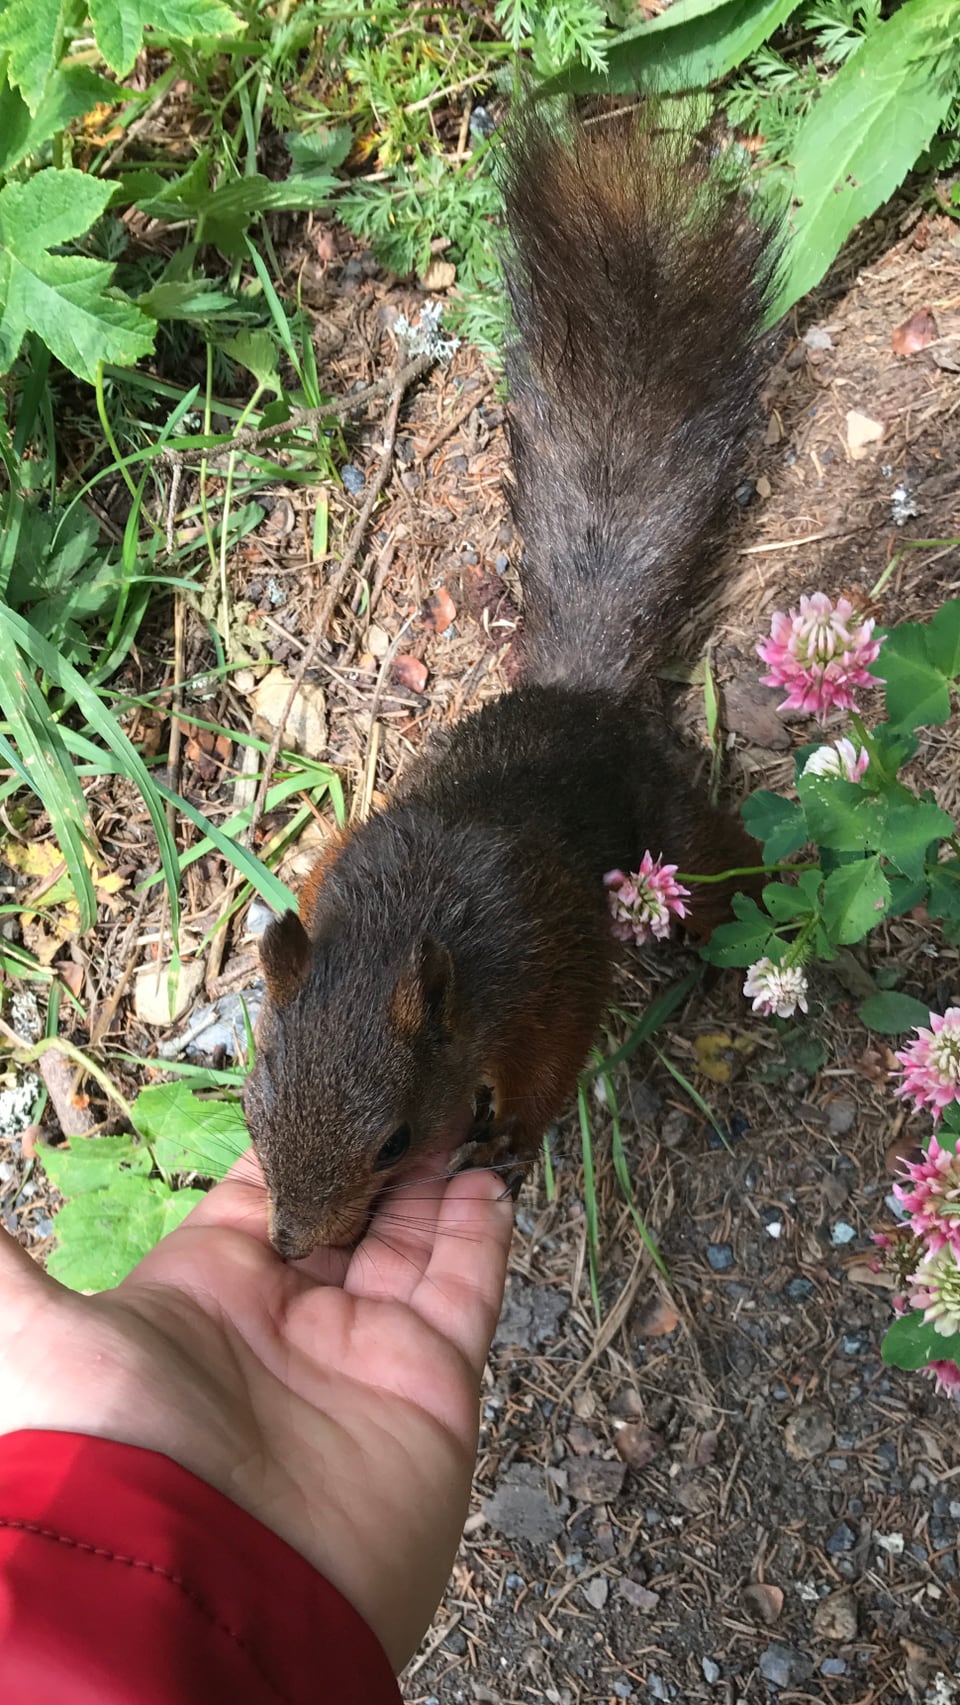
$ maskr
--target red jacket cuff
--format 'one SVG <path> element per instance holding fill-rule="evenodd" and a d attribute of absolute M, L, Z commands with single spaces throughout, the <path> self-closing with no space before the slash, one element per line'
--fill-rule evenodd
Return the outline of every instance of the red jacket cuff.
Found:
<path fill-rule="evenodd" d="M 164 1455 L 132 1446 L 72 1433 L 25 1431 L 0 1437 L 0 1699 L 18 1705 L 233 1705 L 398 1705 L 399 1693 L 383 1650 L 357 1612 L 298 1552 L 227 1498 Z"/>

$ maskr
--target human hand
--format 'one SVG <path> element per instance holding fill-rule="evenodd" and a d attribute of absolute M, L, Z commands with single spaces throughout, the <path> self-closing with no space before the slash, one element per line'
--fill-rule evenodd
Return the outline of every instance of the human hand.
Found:
<path fill-rule="evenodd" d="M 353 1256 L 326 1250 L 295 1266 L 285 1266 L 268 1245 L 266 1191 L 250 1156 L 114 1290 L 89 1297 L 66 1290 L 42 1271 L 12 1239 L 0 1231 L 0 1433 L 33 1427 L 93 1434 L 161 1451 L 216 1487 L 294 1546 L 353 1604 L 379 1638 L 396 1671 L 410 1658 L 443 1593 L 465 1519 L 477 1440 L 479 1383 L 502 1298 L 513 1211 L 496 1174 L 481 1171 L 421 1180 L 406 1198 L 416 1217 L 407 1218 L 397 1201 L 379 1215 Z"/>

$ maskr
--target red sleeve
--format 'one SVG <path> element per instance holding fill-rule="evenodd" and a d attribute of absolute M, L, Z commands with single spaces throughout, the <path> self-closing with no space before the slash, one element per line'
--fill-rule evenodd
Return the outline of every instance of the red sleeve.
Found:
<path fill-rule="evenodd" d="M 0 1698 L 12 1705 L 281 1705 L 399 1705 L 399 1693 L 383 1650 L 355 1610 L 292 1547 L 217 1491 L 165 1456 L 132 1446 L 70 1433 L 24 1431 L 0 1437 Z"/>

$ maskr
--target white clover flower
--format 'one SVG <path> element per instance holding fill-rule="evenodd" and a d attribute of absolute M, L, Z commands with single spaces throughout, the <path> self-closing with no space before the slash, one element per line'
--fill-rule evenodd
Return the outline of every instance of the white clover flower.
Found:
<path fill-rule="evenodd" d="M 835 743 L 822 745 L 809 756 L 804 765 L 802 775 L 835 776 L 855 784 L 861 779 L 869 764 L 869 755 L 865 749 L 858 750 L 848 738 L 840 738 Z"/>
<path fill-rule="evenodd" d="M 767 1017 L 774 1015 L 784 1018 L 792 1017 L 797 1008 L 806 1013 L 808 1009 L 807 1001 L 808 985 L 805 973 L 800 966 L 777 965 L 767 956 L 750 966 L 743 988 L 744 995 L 752 1000 L 753 1011 Z"/>

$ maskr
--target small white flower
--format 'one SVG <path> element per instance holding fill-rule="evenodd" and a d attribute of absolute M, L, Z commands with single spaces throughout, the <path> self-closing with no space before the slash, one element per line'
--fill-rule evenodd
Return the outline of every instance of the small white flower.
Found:
<path fill-rule="evenodd" d="M 835 776 L 855 784 L 861 779 L 869 764 L 869 756 L 865 749 L 859 751 L 848 738 L 841 738 L 832 744 L 825 744 L 815 750 L 807 759 L 802 772 L 803 775 Z"/>
<path fill-rule="evenodd" d="M 807 1000 L 808 984 L 806 976 L 800 966 L 777 965 L 766 956 L 750 967 L 743 988 L 744 995 L 752 1000 L 753 1011 L 767 1017 L 774 1015 L 784 1018 L 792 1017 L 798 1006 L 805 1014 L 808 1010 Z"/>

